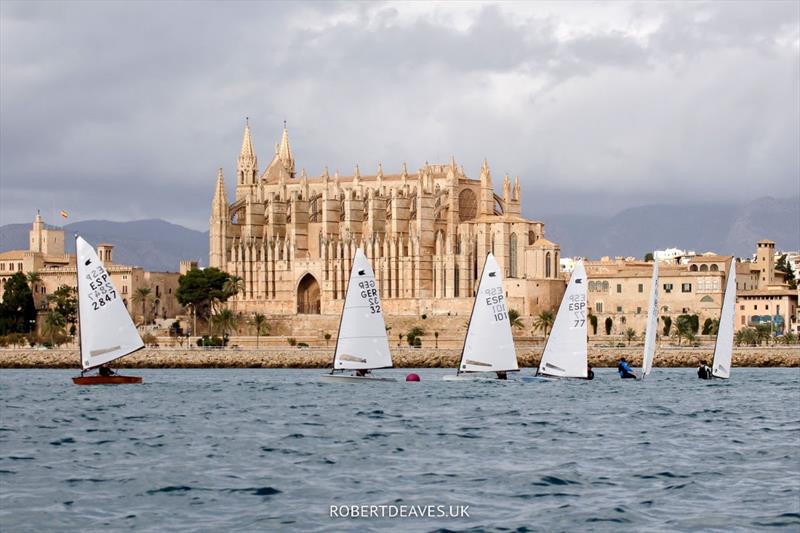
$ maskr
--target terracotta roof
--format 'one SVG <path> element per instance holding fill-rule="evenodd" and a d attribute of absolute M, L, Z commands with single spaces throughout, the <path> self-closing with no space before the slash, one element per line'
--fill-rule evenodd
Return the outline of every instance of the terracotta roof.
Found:
<path fill-rule="evenodd" d="M 533 245 L 533 248 L 560 248 L 560 246 L 544 238 L 540 238 L 540 239 L 536 241 Z"/>
<path fill-rule="evenodd" d="M 23 259 L 24 255 L 28 250 L 11 250 L 4 252 L 0 253 L 0 260 L 8 260 Z"/>

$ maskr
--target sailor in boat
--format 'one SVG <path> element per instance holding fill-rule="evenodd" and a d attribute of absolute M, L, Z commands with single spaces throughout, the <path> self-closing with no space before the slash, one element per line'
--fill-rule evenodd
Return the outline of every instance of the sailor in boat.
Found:
<path fill-rule="evenodd" d="M 497 375 L 497 379 L 502 380 L 507 380 L 507 372 L 505 371 L 498 371 L 496 373 Z"/>
<path fill-rule="evenodd" d="M 587 380 L 593 380 L 594 378 L 594 373 L 591 365 L 587 365 Z"/>
<path fill-rule="evenodd" d="M 627 361 L 623 356 L 618 364 L 617 368 L 621 379 L 636 379 L 637 377 L 634 371 L 632 370 Z"/>
<path fill-rule="evenodd" d="M 98 374 L 99 376 L 108 377 L 116 375 L 116 373 L 106 364 L 104 364 L 98 367 Z"/>
<path fill-rule="evenodd" d="M 712 371 L 710 367 L 709 367 L 705 361 L 699 365 L 697 373 L 698 373 L 698 378 L 703 379 L 712 379 Z"/>
<path fill-rule="evenodd" d="M 367 377 L 368 374 L 371 374 L 371 371 L 368 369 L 357 369 L 355 373 L 356 378 L 357 377 Z"/>

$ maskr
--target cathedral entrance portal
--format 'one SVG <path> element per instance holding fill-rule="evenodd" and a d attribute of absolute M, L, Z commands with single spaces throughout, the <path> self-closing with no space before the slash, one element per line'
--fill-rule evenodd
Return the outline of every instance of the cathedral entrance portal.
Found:
<path fill-rule="evenodd" d="M 309 273 L 304 276 L 298 285 L 297 292 L 297 314 L 320 314 L 321 307 L 320 292 L 320 288 L 318 283 L 314 276 Z"/>

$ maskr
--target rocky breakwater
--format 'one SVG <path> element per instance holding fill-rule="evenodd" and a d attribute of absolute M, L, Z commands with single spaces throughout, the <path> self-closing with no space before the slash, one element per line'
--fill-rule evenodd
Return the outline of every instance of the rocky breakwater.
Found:
<path fill-rule="evenodd" d="M 332 348 L 326 349 L 321 348 L 301 349 L 288 347 L 284 349 L 151 349 L 145 349 L 115 362 L 113 366 L 123 368 L 330 368 L 332 360 Z M 0 368 L 77 368 L 79 359 L 76 349 L 43 349 L 0 349 Z M 739 367 L 800 367 L 800 346 L 777 346 L 734 349 L 733 365 Z M 460 350 L 424 348 L 420 349 L 400 348 L 394 347 L 393 358 L 396 368 L 454 368 L 458 362 Z M 710 362 L 713 356 L 713 348 L 678 348 L 671 347 L 659 349 L 655 358 L 655 365 L 659 367 L 695 367 L 702 361 Z M 620 357 L 625 357 L 634 366 L 641 365 L 641 348 L 614 348 L 590 347 L 589 363 L 595 367 L 615 367 Z M 542 348 L 526 348 L 517 350 L 520 367 L 537 367 L 541 354 Z"/>

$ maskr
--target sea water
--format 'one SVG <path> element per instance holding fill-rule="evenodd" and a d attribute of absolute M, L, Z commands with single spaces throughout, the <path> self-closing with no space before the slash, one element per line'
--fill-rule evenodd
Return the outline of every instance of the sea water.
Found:
<path fill-rule="evenodd" d="M 2 370 L 0 376 L 0 531 L 28 531 L 132 529 L 146 531 L 363 530 L 446 530 L 653 531 L 800 529 L 800 369 L 735 369 L 730 381 L 699 381 L 693 369 L 656 369 L 646 381 L 619 380 L 612 370 L 597 369 L 595 381 L 524 382 L 442 382 L 445 370 L 417 370 L 421 383 L 403 382 L 408 370 L 383 370 L 375 373 L 399 378 L 397 383 L 330 384 L 317 382 L 321 370 L 156 370 L 126 371 L 144 377 L 144 385 L 79 387 L 69 381 L 74 372 L 59 370 Z M 340 517 L 354 507 L 374 505 L 380 514 L 365 518 Z"/>

